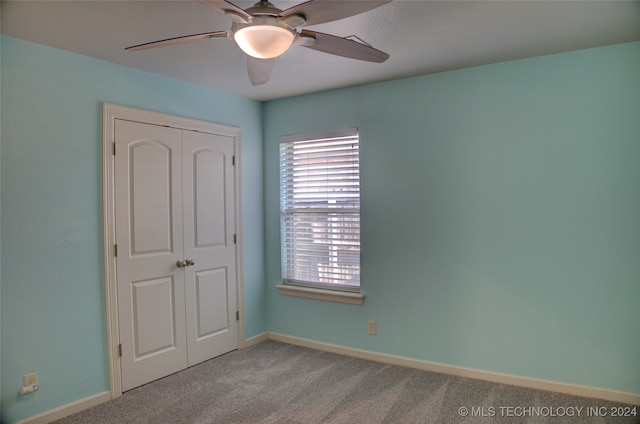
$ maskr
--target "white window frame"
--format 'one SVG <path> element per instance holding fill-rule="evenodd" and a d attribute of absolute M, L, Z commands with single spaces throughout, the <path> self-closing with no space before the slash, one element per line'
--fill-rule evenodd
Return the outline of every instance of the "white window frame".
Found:
<path fill-rule="evenodd" d="M 359 171 L 359 136 L 357 128 L 343 129 L 282 136 L 280 140 L 280 196 L 282 275 L 283 283 L 277 286 L 280 294 L 335 302 L 362 305 L 365 296 L 360 291 L 360 233 L 359 220 L 360 216 Z M 357 182 L 346 176 L 340 188 L 347 193 L 344 207 L 336 206 L 342 199 L 342 194 L 330 189 L 332 185 L 328 179 L 320 181 L 327 186 L 319 188 L 319 192 L 308 191 L 304 188 L 294 187 L 291 178 L 292 166 L 299 172 L 305 168 L 286 161 L 291 159 L 292 149 L 294 145 L 304 148 L 314 143 L 318 143 L 315 147 L 322 148 L 321 143 L 332 139 L 344 142 L 354 138 L 357 145 Z M 300 241 L 305 247 L 309 247 L 311 253 L 322 257 L 322 251 L 326 245 L 330 250 L 336 249 L 348 261 L 347 265 L 331 264 L 327 276 L 320 277 L 320 265 L 306 276 L 299 272 L 299 266 L 309 265 L 295 255 L 298 251 L 293 249 L 285 240 L 292 237 L 301 237 Z M 325 230 L 330 217 L 334 218 L 338 217 L 339 235 L 330 237 L 336 238 L 335 244 L 327 241 L 326 232 L 324 237 L 314 235 L 310 244 L 302 241 L 306 235 L 299 233 L 291 223 L 300 220 L 305 223 L 321 224 Z M 348 222 L 357 215 L 357 241 L 350 232 L 354 229 Z M 316 206 L 315 194 L 325 194 L 327 201 Z M 345 160 L 351 155 L 342 145 L 338 153 L 346 152 Z M 327 170 L 332 171 L 339 167 L 330 163 Z M 356 275 L 357 284 L 349 284 L 349 280 Z M 314 181 L 303 181 L 311 187 Z M 331 148 L 327 147 L 327 153 L 332 154 Z M 316 236 L 320 243 L 316 245 Z M 318 222 L 313 220 L 318 216 Z M 332 223 L 328 228 L 334 228 Z M 309 275 L 318 274 L 314 277 Z M 318 252 L 313 251 L 318 248 Z"/>

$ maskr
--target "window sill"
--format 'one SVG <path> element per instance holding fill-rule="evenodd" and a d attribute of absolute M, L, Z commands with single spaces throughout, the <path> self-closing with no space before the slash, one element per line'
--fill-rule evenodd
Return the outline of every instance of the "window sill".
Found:
<path fill-rule="evenodd" d="M 360 293 L 348 292 L 333 290 L 322 289 L 288 285 L 275 285 L 280 295 L 283 295 L 324 301 L 358 305 L 362 305 L 364 300 L 364 295 Z"/>

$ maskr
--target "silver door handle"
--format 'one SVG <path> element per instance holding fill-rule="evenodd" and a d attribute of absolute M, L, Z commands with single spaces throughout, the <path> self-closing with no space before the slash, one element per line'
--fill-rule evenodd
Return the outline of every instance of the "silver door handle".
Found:
<path fill-rule="evenodd" d="M 183 268 L 187 266 L 191 266 L 195 265 L 195 261 L 189 258 L 185 258 L 185 260 L 179 260 L 176 262 L 176 266 L 179 268 Z"/>

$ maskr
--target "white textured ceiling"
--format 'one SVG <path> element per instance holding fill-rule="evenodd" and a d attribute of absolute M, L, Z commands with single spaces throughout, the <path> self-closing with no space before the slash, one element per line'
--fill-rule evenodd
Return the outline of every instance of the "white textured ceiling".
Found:
<path fill-rule="evenodd" d="M 170 37 L 229 29 L 231 20 L 196 1 L 118 0 L 35 1 L 29 0 L 8 1 L 3 0 L 1 29 L 3 34 L 185 81 L 252 99 L 268 100 L 331 89 L 560 52 L 640 40 L 640 1 L 593 0 L 511 1 L 458 1 L 398 0 L 361 15 L 308 28 L 342 37 L 356 35 L 377 48 L 390 54 L 390 60 L 381 64 L 356 61 L 295 46 L 278 58 L 269 83 L 252 87 L 246 74 L 246 57 L 231 39 L 214 39 L 136 52 L 125 52 L 124 47 Z M 285 9 L 303 1 L 271 0 L 278 8 Z M 243 8 L 250 7 L 255 1 L 238 0 L 233 3 Z"/>

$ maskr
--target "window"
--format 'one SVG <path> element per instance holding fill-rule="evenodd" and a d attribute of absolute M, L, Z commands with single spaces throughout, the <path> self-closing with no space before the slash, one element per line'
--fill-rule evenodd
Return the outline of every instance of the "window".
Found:
<path fill-rule="evenodd" d="M 357 129 L 349 129 L 281 137 L 280 150 L 281 230 L 282 278 L 286 286 L 297 286 L 344 291 L 359 292 L 360 282 L 360 194 L 359 171 L 359 139 Z"/>

